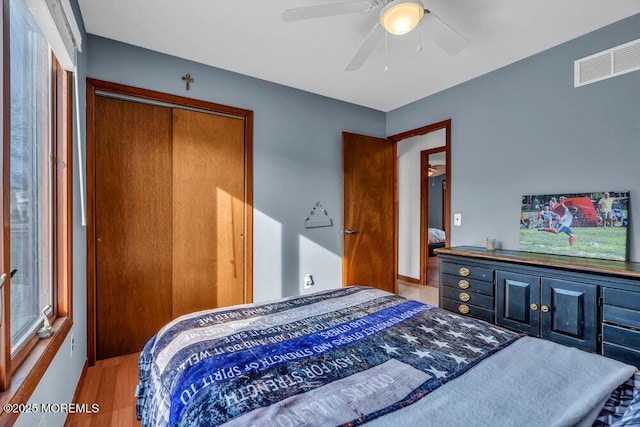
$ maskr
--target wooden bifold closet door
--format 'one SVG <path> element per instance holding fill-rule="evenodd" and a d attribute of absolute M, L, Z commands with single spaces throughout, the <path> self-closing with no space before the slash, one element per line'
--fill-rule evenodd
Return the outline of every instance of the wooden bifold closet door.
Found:
<path fill-rule="evenodd" d="M 244 215 L 244 123 L 236 118 L 98 96 L 95 100 L 95 216 L 96 246 L 96 357 L 101 359 L 139 351 L 150 337 L 168 321 L 186 313 L 244 302 L 243 223 Z"/>

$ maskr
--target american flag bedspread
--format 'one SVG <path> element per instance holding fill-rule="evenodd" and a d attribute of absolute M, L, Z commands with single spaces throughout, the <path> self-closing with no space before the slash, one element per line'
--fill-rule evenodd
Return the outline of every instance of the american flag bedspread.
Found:
<path fill-rule="evenodd" d="M 148 342 L 139 359 L 140 374 L 136 410 L 143 426 L 295 426 L 357 425 L 369 422 L 387 426 L 391 417 L 402 425 L 527 425 L 535 419 L 538 425 L 640 426 L 640 373 L 628 380 L 636 369 L 616 361 L 546 341 L 522 336 L 487 323 L 367 287 L 356 286 L 274 301 L 212 310 L 186 315 L 169 323 Z M 603 410 L 601 404 L 611 395 Z"/>
<path fill-rule="evenodd" d="M 137 414 L 143 426 L 184 425 L 305 425 L 357 425 L 411 404 L 446 382 L 459 376 L 485 358 L 518 339 L 519 335 L 483 322 L 368 287 L 356 286 L 261 304 L 253 304 L 196 313 L 179 318 L 169 324 L 147 343 L 140 357 L 140 381 L 137 392 Z"/>

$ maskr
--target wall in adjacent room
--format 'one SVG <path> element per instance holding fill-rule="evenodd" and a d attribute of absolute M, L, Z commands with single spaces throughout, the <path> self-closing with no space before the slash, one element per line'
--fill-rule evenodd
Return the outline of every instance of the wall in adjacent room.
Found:
<path fill-rule="evenodd" d="M 523 194 L 551 194 L 630 190 L 631 217 L 629 231 L 631 261 L 640 262 L 640 123 L 640 72 L 634 72 L 574 89 L 574 61 L 636 39 L 640 38 L 640 15 L 635 15 L 618 22 L 472 80 L 387 113 L 387 134 L 391 135 L 450 118 L 452 122 L 451 139 L 451 176 L 447 183 L 451 188 L 451 214 L 462 213 L 462 225 L 451 229 L 451 245 L 484 245 L 486 237 L 495 237 L 503 248 L 518 249 L 520 202 Z"/>
<path fill-rule="evenodd" d="M 375 136 L 385 136 L 385 113 L 313 94 L 95 36 L 89 36 L 89 77 L 208 101 L 254 111 L 253 146 L 254 243 L 254 300 L 259 301 L 341 286 L 341 133 L 345 131 Z M 304 221 L 317 201 L 321 203 L 334 223 L 332 227 L 304 229 Z M 302 289 L 305 274 L 313 274 L 315 285 L 310 291 Z M 181 77 L 188 72 L 196 80 L 187 93 Z"/>
<path fill-rule="evenodd" d="M 443 182 L 445 178 L 444 174 L 429 178 L 429 191 L 428 214 L 428 227 L 433 228 L 444 229 L 443 214 Z"/>

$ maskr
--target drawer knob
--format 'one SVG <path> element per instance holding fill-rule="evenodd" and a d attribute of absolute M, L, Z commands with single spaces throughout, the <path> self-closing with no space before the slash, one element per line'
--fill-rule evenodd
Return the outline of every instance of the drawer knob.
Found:
<path fill-rule="evenodd" d="M 458 282 L 458 284 L 459 288 L 464 289 L 468 289 L 470 285 L 468 281 L 463 279 Z"/>
<path fill-rule="evenodd" d="M 468 314 L 469 312 L 469 307 L 467 305 L 463 304 L 462 304 L 458 306 L 458 311 L 463 314 Z"/>
<path fill-rule="evenodd" d="M 537 311 L 538 309 L 538 305 L 534 303 L 530 304 L 530 309 L 534 311 Z"/>
<path fill-rule="evenodd" d="M 463 276 L 468 276 L 470 274 L 470 270 L 467 268 L 465 267 L 463 267 L 459 269 L 459 274 Z"/>
<path fill-rule="evenodd" d="M 545 305 L 542 305 L 540 308 L 542 312 L 546 313 L 550 311 L 549 307 Z"/>
<path fill-rule="evenodd" d="M 464 302 L 468 302 L 470 299 L 470 298 L 469 294 L 463 292 L 459 294 L 459 299 Z"/>

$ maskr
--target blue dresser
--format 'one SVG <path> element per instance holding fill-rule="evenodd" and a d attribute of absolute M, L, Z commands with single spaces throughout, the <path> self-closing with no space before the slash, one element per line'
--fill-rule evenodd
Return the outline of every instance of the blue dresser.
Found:
<path fill-rule="evenodd" d="M 479 247 L 461 246 L 436 250 L 440 265 L 440 306 L 456 313 L 477 318 L 538 337 L 606 356 L 640 367 L 640 263 L 611 261 L 503 250 L 490 251 Z"/>

